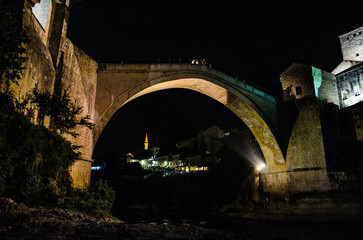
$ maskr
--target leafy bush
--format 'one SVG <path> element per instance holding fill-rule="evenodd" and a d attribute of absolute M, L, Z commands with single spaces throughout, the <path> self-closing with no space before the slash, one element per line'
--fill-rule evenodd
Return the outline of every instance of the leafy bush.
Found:
<path fill-rule="evenodd" d="M 51 119 L 51 129 L 59 131 L 60 134 L 69 134 L 74 137 L 77 137 L 78 135 L 75 131 L 76 126 L 82 126 L 87 127 L 90 129 L 92 128 L 93 124 L 89 122 L 90 118 L 88 115 L 81 117 L 79 116 L 82 112 L 82 107 L 78 106 L 72 102 L 70 96 L 66 90 L 65 90 L 61 96 L 53 95 L 47 91 L 41 92 L 36 85 L 32 90 L 25 100 L 25 104 L 20 102 L 21 105 L 25 105 L 29 102 L 34 105 L 38 111 L 38 116 L 37 120 L 39 124 L 43 125 L 44 123 L 45 116 L 49 116 Z"/>
<path fill-rule="evenodd" d="M 65 197 L 67 190 L 71 188 L 71 180 L 68 171 L 69 167 L 79 158 L 79 154 L 75 150 L 76 147 L 56 133 L 50 131 L 42 126 L 33 124 L 21 113 L 17 112 L 12 104 L 12 98 L 6 95 L 0 93 L 0 104 L 5 107 L 0 108 L 0 195 L 13 198 L 24 202 L 28 204 L 56 204 Z"/>
<path fill-rule="evenodd" d="M 0 72 L 0 180 L 0 196 L 11 197 L 17 201 L 32 205 L 52 205 L 65 206 L 65 200 L 78 210 L 83 210 L 96 217 L 101 217 L 108 213 L 111 208 L 114 197 L 114 191 L 104 182 L 99 182 L 94 185 L 90 192 L 83 192 L 72 188 L 70 176 L 68 170 L 81 155 L 76 150 L 80 147 L 74 145 L 59 134 L 66 133 L 76 138 L 77 134 L 74 130 L 78 126 L 92 127 L 89 116 L 81 117 L 82 108 L 73 103 L 66 91 L 60 96 L 53 95 L 48 92 L 41 92 L 35 87 L 30 95 L 21 101 L 15 99 L 12 95 L 11 83 L 17 84 L 21 77 L 26 50 L 24 46 L 28 39 L 22 27 L 22 17 L 24 0 L 15 0 L 4 3 L 0 0 L 1 4 L 0 13 Z M 37 125 L 33 124 L 24 113 L 31 114 L 35 109 L 38 114 Z M 51 120 L 50 129 L 43 127 L 44 119 L 47 115 Z"/>
<path fill-rule="evenodd" d="M 88 192 L 72 188 L 71 183 L 71 178 L 68 171 L 69 167 L 81 156 L 76 152 L 77 146 L 73 145 L 68 141 L 55 132 L 49 130 L 43 126 L 33 124 L 21 113 L 16 111 L 12 102 L 12 98 L 4 94 L 0 94 L 0 103 L 2 107 L 0 110 L 0 196 L 9 197 L 21 202 L 31 205 L 56 206 L 61 206 L 82 211 L 90 215 L 100 218 L 104 217 L 110 212 L 115 196 L 114 192 L 105 181 L 101 180 L 94 183 Z"/>
<path fill-rule="evenodd" d="M 99 219 L 106 217 L 110 213 L 113 203 L 115 199 L 115 192 L 107 183 L 107 181 L 101 179 L 96 181 L 88 191 L 81 190 L 79 189 L 75 189 L 71 197 L 66 200 L 63 206 L 72 209 L 81 211 L 91 216 L 93 216 Z"/>

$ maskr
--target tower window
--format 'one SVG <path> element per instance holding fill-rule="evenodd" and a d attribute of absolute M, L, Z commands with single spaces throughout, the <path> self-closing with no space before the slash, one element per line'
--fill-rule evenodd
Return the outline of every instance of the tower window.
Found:
<path fill-rule="evenodd" d="M 302 94 L 302 90 L 301 86 L 297 86 L 299 87 L 296 87 L 296 95 L 301 95 Z"/>
<path fill-rule="evenodd" d="M 354 94 L 355 96 L 359 96 L 360 94 L 360 90 L 359 85 L 355 85 L 357 86 L 354 86 Z"/>
<path fill-rule="evenodd" d="M 344 91 L 341 91 L 342 98 L 343 100 L 347 100 L 348 98 L 348 94 L 347 90 L 342 90 Z"/>

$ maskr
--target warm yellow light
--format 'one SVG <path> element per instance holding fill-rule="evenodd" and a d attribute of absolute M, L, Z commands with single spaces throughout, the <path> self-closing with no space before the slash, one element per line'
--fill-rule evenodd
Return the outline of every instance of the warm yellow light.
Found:
<path fill-rule="evenodd" d="M 260 164 L 256 166 L 256 170 L 259 171 L 260 171 L 266 167 L 266 164 L 264 163 L 260 163 Z"/>
<path fill-rule="evenodd" d="M 148 141 L 147 132 L 146 135 L 144 145 L 144 150 L 148 150 L 148 145 L 149 145 Z"/>

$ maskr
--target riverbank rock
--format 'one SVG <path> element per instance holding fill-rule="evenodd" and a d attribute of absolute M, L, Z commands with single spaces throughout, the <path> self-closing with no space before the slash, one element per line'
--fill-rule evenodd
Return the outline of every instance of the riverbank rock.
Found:
<path fill-rule="evenodd" d="M 197 226 L 177 225 L 162 225 L 140 224 L 128 224 L 114 218 L 108 218 L 108 221 L 100 221 L 81 212 L 58 208 L 46 208 L 40 207 L 34 208 L 30 208 L 22 204 L 16 204 L 12 199 L 0 199 L 0 238 L 5 240 L 9 239 L 118 239 L 122 240 L 131 239 L 138 239 L 142 240 L 153 239 L 247 239 L 256 240 L 261 238 L 252 237 L 243 233 L 238 233 L 220 229 L 210 229 Z"/>
<path fill-rule="evenodd" d="M 9 198 L 0 198 L 0 225 L 5 226 L 18 224 L 27 220 L 29 216 L 29 208 L 23 204 L 17 204 L 16 202 Z"/>

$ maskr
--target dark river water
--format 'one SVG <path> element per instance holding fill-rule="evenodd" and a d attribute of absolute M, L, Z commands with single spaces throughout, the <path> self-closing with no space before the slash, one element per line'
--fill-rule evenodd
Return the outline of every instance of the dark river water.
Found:
<path fill-rule="evenodd" d="M 261 220 L 234 218 L 218 214 L 213 214 L 203 211 L 182 210 L 174 211 L 144 211 L 129 210 L 118 217 L 127 223 L 144 223 L 152 225 L 186 225 L 199 226 L 214 229 L 223 229 L 238 232 L 242 232 L 261 237 L 264 239 L 280 239 L 303 240 L 311 240 L 315 239 L 324 240 L 324 239 L 331 240 L 340 239 L 338 240 L 353 239 L 363 239 L 361 231 L 363 231 L 363 221 L 359 222 L 291 222 L 280 221 Z"/>

